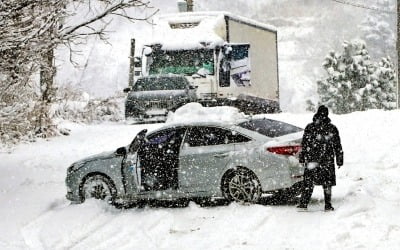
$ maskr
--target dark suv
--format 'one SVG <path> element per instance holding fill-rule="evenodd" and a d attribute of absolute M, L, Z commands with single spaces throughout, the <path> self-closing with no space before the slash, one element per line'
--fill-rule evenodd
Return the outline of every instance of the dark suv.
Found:
<path fill-rule="evenodd" d="M 187 103 L 196 101 L 196 87 L 191 85 L 187 79 L 183 76 L 175 75 L 154 75 L 139 78 L 129 92 L 125 104 L 125 116 L 127 119 L 131 119 L 139 121 L 156 120 L 165 120 L 169 111 L 174 111 L 181 106 Z"/>

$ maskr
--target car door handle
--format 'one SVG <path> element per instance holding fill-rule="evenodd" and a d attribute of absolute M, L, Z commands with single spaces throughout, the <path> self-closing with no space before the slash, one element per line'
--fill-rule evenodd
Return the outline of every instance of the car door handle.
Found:
<path fill-rule="evenodd" d="M 217 158 L 223 158 L 229 156 L 229 153 L 222 153 L 220 154 L 215 154 L 214 157 Z"/>

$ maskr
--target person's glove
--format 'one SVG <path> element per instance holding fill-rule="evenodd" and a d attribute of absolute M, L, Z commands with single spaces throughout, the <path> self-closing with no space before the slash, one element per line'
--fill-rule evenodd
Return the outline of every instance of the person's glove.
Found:
<path fill-rule="evenodd" d="M 336 165 L 337 163 L 339 170 L 343 165 L 343 157 L 337 157 L 336 160 Z"/>

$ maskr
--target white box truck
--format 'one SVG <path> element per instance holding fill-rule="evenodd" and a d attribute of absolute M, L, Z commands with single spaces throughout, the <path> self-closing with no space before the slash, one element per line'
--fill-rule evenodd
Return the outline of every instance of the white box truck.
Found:
<path fill-rule="evenodd" d="M 145 118 L 155 113 L 153 107 L 159 110 L 158 114 L 164 114 L 170 110 L 174 110 L 187 102 L 183 99 L 175 102 L 166 96 L 160 99 L 161 88 L 157 88 L 156 101 L 144 96 L 150 95 L 149 90 L 139 93 L 133 93 L 132 89 L 138 79 L 145 79 L 159 75 L 183 75 L 188 79 L 191 89 L 195 88 L 197 101 L 207 106 L 226 105 L 234 106 L 247 113 L 270 113 L 279 111 L 279 90 L 277 32 L 274 27 L 225 12 L 186 12 L 161 16 L 155 21 L 152 38 L 143 47 L 139 56 L 134 55 L 134 39 L 132 40 L 130 78 L 130 90 L 126 102 L 126 117 L 138 117 Z M 145 101 L 141 102 L 141 95 Z M 168 96 L 168 90 L 164 93 Z"/>

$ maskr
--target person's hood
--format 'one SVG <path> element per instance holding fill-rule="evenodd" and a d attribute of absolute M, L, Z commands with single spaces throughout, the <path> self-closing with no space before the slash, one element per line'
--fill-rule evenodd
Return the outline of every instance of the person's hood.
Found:
<path fill-rule="evenodd" d="M 330 123 L 331 121 L 329 117 L 328 118 L 329 112 L 328 108 L 323 105 L 321 105 L 318 109 L 317 113 L 315 114 L 313 118 L 313 122 L 317 124 L 322 123 Z"/>

